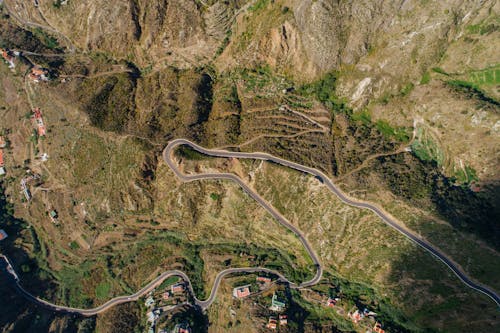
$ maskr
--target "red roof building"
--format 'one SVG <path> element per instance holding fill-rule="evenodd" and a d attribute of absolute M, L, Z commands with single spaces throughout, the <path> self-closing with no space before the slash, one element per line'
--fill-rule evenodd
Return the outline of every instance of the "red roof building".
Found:
<path fill-rule="evenodd" d="M 267 325 L 265 326 L 268 328 L 274 330 L 277 328 L 277 322 L 275 318 L 274 317 L 270 317 Z"/>
<path fill-rule="evenodd" d="M 45 136 L 46 134 L 46 128 L 44 124 L 41 111 L 39 108 L 35 108 L 33 111 L 34 115 L 33 117 L 35 121 L 35 123 L 37 127 L 38 135 L 41 136 Z"/>
<path fill-rule="evenodd" d="M 256 279 L 256 281 L 264 283 L 271 283 L 272 280 L 270 278 L 266 277 L 264 277 L 258 276 Z"/>
<path fill-rule="evenodd" d="M 177 293 L 181 293 L 185 291 L 185 288 L 183 283 L 178 283 L 171 286 L 171 291 L 173 294 Z"/>
<path fill-rule="evenodd" d="M 246 297 L 250 295 L 250 292 L 249 285 L 244 286 L 238 287 L 233 289 L 233 296 L 237 298 L 242 298 Z"/>
<path fill-rule="evenodd" d="M 377 322 L 374 327 L 373 330 L 376 333 L 385 333 L 385 330 L 382 329 L 381 324 Z"/>

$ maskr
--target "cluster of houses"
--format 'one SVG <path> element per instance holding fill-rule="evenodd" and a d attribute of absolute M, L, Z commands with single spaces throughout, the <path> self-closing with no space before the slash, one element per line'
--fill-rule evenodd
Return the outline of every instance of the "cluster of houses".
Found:
<path fill-rule="evenodd" d="M 20 183 L 22 192 L 27 202 L 28 200 L 28 202 L 32 199 L 31 193 L 29 189 L 29 183 L 35 180 L 39 180 L 40 176 L 39 175 L 35 173 L 31 173 L 30 169 L 27 171 L 28 175 L 28 176 L 22 178 Z"/>
<path fill-rule="evenodd" d="M 160 318 L 160 314 L 164 311 L 164 307 L 162 307 L 160 303 L 158 306 L 154 296 L 154 289 L 148 296 L 145 301 L 145 306 L 150 310 L 147 314 L 147 320 L 150 326 L 148 333 L 154 333 L 156 324 L 158 319 Z M 182 294 L 186 291 L 185 283 L 182 281 L 173 284 L 166 290 L 161 293 L 161 298 L 158 298 L 161 303 L 161 300 L 165 301 L 170 300 L 174 296 Z M 182 333 L 186 332 L 190 332 L 189 324 L 186 329 L 182 324 L 179 328 L 178 332 Z"/>
<path fill-rule="evenodd" d="M 33 114 L 32 118 L 35 126 L 37 130 L 38 136 L 42 137 L 46 135 L 46 128 L 43 119 L 42 114 L 40 108 L 36 108 L 33 110 Z"/>
<path fill-rule="evenodd" d="M 279 326 L 284 326 L 288 323 L 287 319 L 287 315 L 281 313 L 286 309 L 286 302 L 279 297 L 276 293 L 273 293 L 269 309 L 274 312 L 278 313 L 278 316 L 274 315 L 270 316 L 266 325 L 266 328 L 274 330 Z M 233 290 L 233 297 L 240 299 L 247 297 L 251 295 L 250 285 L 246 285 L 242 286 L 236 287 Z M 272 278 L 261 276 L 257 276 L 256 281 L 261 284 L 260 288 L 262 289 L 270 286 L 272 282 Z"/>
<path fill-rule="evenodd" d="M 243 285 L 245 286 L 240 286 L 233 289 L 233 297 L 238 298 L 244 298 L 250 296 L 251 293 L 250 288 L 251 285 Z M 256 279 L 257 283 L 259 283 L 261 289 L 268 287 L 269 287 L 272 282 L 272 279 L 268 277 L 262 276 L 257 276 Z"/>
<path fill-rule="evenodd" d="M 348 313 L 348 317 L 356 324 L 361 323 L 359 322 L 365 318 L 370 318 L 374 319 L 377 315 L 374 311 L 370 311 L 366 308 L 362 311 L 360 311 L 357 307 L 356 310 L 352 312 L 352 311 Z M 385 329 L 383 331 L 382 324 L 375 320 L 375 323 L 373 327 L 372 331 L 376 333 L 385 333 Z"/>
<path fill-rule="evenodd" d="M 279 326 L 286 326 L 287 324 L 287 316 L 285 315 L 279 315 L 277 319 L 275 316 L 270 316 L 267 323 L 266 328 L 273 330 L 275 330 L 279 323 Z"/>
<path fill-rule="evenodd" d="M 4 157 L 3 159 L 4 153 L 4 149 L 6 146 L 6 142 L 3 136 L 0 136 L 0 176 L 1 176 L 5 175 L 6 171 L 5 172 Z"/>

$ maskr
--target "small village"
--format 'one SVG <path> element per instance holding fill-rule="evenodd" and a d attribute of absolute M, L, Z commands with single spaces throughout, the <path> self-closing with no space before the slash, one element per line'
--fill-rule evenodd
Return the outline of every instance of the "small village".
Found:
<path fill-rule="evenodd" d="M 162 284 L 150 292 L 143 303 L 147 310 L 146 316 L 149 327 L 148 329 L 148 333 L 191 333 L 192 331 L 190 325 L 186 322 L 177 323 L 172 330 L 167 330 L 164 320 L 163 320 L 167 314 L 184 305 L 188 305 L 188 298 L 189 296 L 187 292 L 185 282 L 176 277 L 169 277 Z"/>
<path fill-rule="evenodd" d="M 43 163 L 48 160 L 48 154 L 43 151 L 43 146 L 41 142 L 47 134 L 47 129 L 41 109 L 36 107 L 28 113 L 33 129 L 29 142 L 34 146 L 35 158 Z M 26 204 L 29 204 L 33 197 L 33 190 L 43 184 L 42 176 L 30 169 L 31 160 L 27 159 L 24 164 L 25 174 L 20 181 L 20 185 L 21 201 Z M 7 159 L 7 152 L 12 149 L 10 140 L 8 140 L 9 130 L 5 129 L 0 129 L 0 179 L 8 176 L 8 170 L 7 166 L 10 162 Z M 27 77 L 32 83 L 47 82 L 51 80 L 51 76 L 49 70 L 37 65 L 32 65 L 29 69 Z M 0 54 L 5 63 L 11 71 L 16 71 L 16 63 L 22 56 L 22 52 L 0 48 Z M 52 208 L 47 210 L 47 217 L 55 224 L 59 223 L 58 214 L 56 210 Z M 4 236 L 0 236 L 0 240 L 7 238 L 7 233 L 3 231 Z"/>
<path fill-rule="evenodd" d="M 366 333 L 385 333 L 381 322 L 377 321 L 377 313 L 366 308 L 359 308 L 355 305 L 346 312 L 345 306 L 342 301 L 342 293 L 338 291 L 325 295 L 325 294 L 311 291 L 311 298 L 306 298 L 310 301 L 327 308 L 331 308 L 337 314 L 351 321 L 355 327 L 358 327 Z M 264 328 L 270 331 L 279 331 L 285 328 L 289 323 L 289 317 L 287 314 L 288 310 L 286 298 L 282 291 L 276 289 L 272 294 L 270 301 L 267 306 L 269 313 Z M 265 291 L 270 289 L 277 282 L 268 277 L 262 276 L 257 276 L 256 281 L 257 285 L 251 284 L 247 284 L 235 287 L 232 293 L 234 299 L 243 300 L 250 297 L 260 295 Z"/>

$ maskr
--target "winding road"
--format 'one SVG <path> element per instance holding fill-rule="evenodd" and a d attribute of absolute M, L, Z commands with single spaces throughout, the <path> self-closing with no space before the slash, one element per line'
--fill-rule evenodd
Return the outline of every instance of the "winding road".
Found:
<path fill-rule="evenodd" d="M 181 172 L 173 158 L 174 151 L 178 146 L 185 145 L 205 155 L 217 157 L 264 160 L 285 166 L 314 176 L 342 201 L 351 206 L 370 210 L 382 219 L 386 224 L 395 229 L 416 244 L 431 254 L 446 265 L 466 286 L 484 294 L 490 298 L 500 307 L 500 299 L 496 292 L 489 288 L 473 281 L 450 259 L 438 249 L 406 228 L 399 224 L 380 208 L 373 204 L 350 198 L 334 185 L 327 175 L 318 170 L 265 153 L 256 152 L 252 153 L 230 151 L 204 148 L 186 139 L 175 139 L 169 143 L 163 152 L 163 159 L 181 181 L 186 182 L 208 179 L 222 179 L 231 180 L 239 184 L 242 188 L 246 192 L 274 217 L 278 222 L 293 232 L 303 244 L 315 265 L 317 274 L 310 280 L 297 285 L 278 272 L 263 267 L 243 268 L 232 268 L 221 271 L 217 275 L 209 297 L 205 300 L 200 300 L 196 298 L 190 279 L 184 272 L 176 270 L 167 271 L 163 273 L 134 294 L 116 297 L 93 309 L 82 309 L 56 305 L 34 296 L 23 288 L 8 258 L 4 254 L 0 256 L 5 261 L 7 269 L 12 276 L 20 293 L 29 300 L 57 312 L 76 313 L 86 316 L 92 316 L 103 312 L 116 305 L 137 300 L 148 293 L 159 285 L 170 276 L 178 276 L 185 280 L 187 286 L 194 299 L 195 304 L 202 309 L 206 309 L 214 302 L 217 291 L 223 278 L 230 274 L 263 272 L 275 275 L 281 281 L 289 284 L 291 288 L 302 288 L 312 286 L 320 281 L 323 273 L 323 268 L 316 254 L 303 234 L 271 205 L 252 189 L 240 178 L 236 175 L 231 173 L 208 173 L 192 175 L 187 175 Z"/>

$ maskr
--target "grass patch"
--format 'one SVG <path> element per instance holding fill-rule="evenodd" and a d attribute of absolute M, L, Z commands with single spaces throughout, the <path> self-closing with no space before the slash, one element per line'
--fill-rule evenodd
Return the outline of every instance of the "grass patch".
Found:
<path fill-rule="evenodd" d="M 469 73 L 469 80 L 477 85 L 485 85 L 487 86 L 500 84 L 500 65 L 496 65 L 495 67 L 476 71 Z"/>
<path fill-rule="evenodd" d="M 299 88 L 297 91 L 300 95 L 307 96 L 314 96 L 334 113 L 344 113 L 348 114 L 350 110 L 342 99 L 339 98 L 336 94 L 336 84 L 338 77 L 338 72 L 329 72 L 319 80 L 312 83 L 306 84 Z"/>
<path fill-rule="evenodd" d="M 464 168 L 459 168 L 455 173 L 456 182 L 460 183 L 461 184 L 467 185 L 474 181 L 478 181 L 479 179 L 477 175 L 477 172 L 471 167 L 466 165 Z"/>
<path fill-rule="evenodd" d="M 101 300 L 103 300 L 108 299 L 111 288 L 111 286 L 109 282 L 101 282 L 96 288 L 96 297 Z"/>
<path fill-rule="evenodd" d="M 420 84 L 424 85 L 425 84 L 429 83 L 431 78 L 431 77 L 429 72 L 425 72 L 422 77 L 420 81 Z"/>
<path fill-rule="evenodd" d="M 371 115 L 369 111 L 365 109 L 365 110 L 360 111 L 358 112 L 352 113 L 351 118 L 354 121 L 363 123 L 363 124 L 368 126 L 371 125 L 372 121 L 371 119 Z"/>
<path fill-rule="evenodd" d="M 255 4 L 249 7 L 249 11 L 254 12 L 259 11 L 267 6 L 269 2 L 269 0 L 257 0 Z"/>
<path fill-rule="evenodd" d="M 174 152 L 177 156 L 191 160 L 203 160 L 207 158 L 207 156 L 203 154 L 202 154 L 197 151 L 186 146 L 181 146 Z"/>
<path fill-rule="evenodd" d="M 166 288 L 173 284 L 177 283 L 179 281 L 179 277 L 175 276 L 171 276 L 162 282 L 158 288 L 159 289 L 161 290 Z"/>
<path fill-rule="evenodd" d="M 45 31 L 40 28 L 36 28 L 32 31 L 36 38 L 37 38 L 48 48 L 54 50 L 61 48 L 58 42 L 57 39 L 52 36 L 48 35 Z"/>
<path fill-rule="evenodd" d="M 394 138 L 399 141 L 402 142 L 408 142 L 409 140 L 409 135 L 406 129 L 402 128 L 396 128 L 392 127 L 389 123 L 383 120 L 378 120 L 375 124 L 376 128 L 387 138 Z"/>
<path fill-rule="evenodd" d="M 422 128 L 418 128 L 416 138 L 413 142 L 411 146 L 412 151 L 414 155 L 418 158 L 423 161 L 432 161 L 436 162 L 438 166 L 442 166 L 444 159 L 444 154 L 438 146 L 434 141 L 428 134 L 424 132 Z"/>
<path fill-rule="evenodd" d="M 70 248 L 74 250 L 76 250 L 80 248 L 79 244 L 75 241 L 73 241 L 69 243 Z"/>
<path fill-rule="evenodd" d="M 433 72 L 448 76 L 449 76 L 449 74 L 441 68 L 439 67 L 436 67 L 432 68 L 432 70 Z"/>
<path fill-rule="evenodd" d="M 486 103 L 491 104 L 497 107 L 500 107 L 500 102 L 495 99 L 491 97 L 487 96 L 483 90 L 481 90 L 479 86 L 473 83 L 465 81 L 459 80 L 451 80 L 446 82 L 449 87 L 458 92 L 465 94 L 471 98 L 475 98 L 480 101 Z"/>

